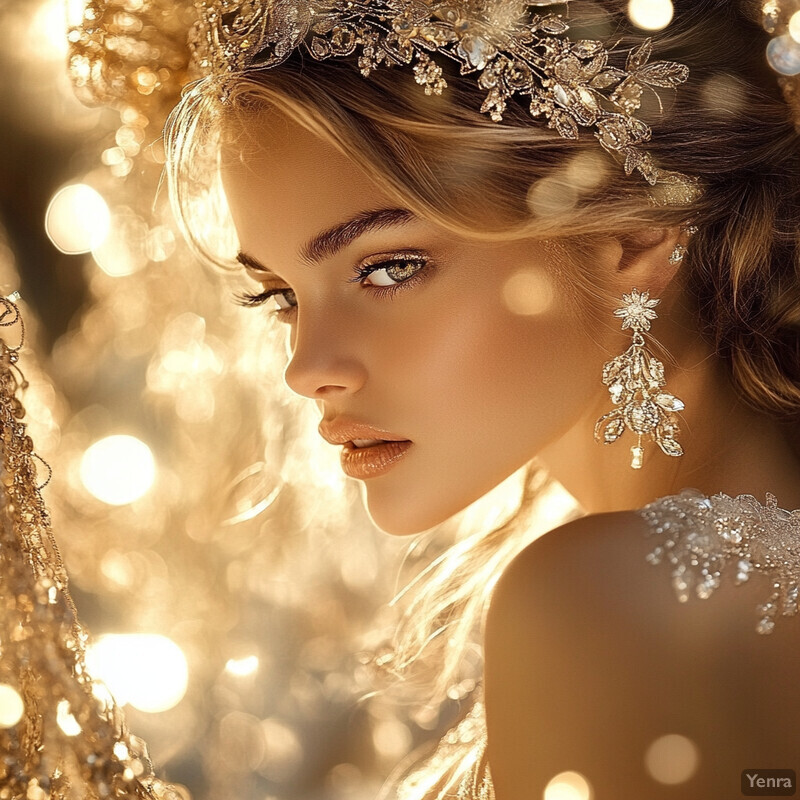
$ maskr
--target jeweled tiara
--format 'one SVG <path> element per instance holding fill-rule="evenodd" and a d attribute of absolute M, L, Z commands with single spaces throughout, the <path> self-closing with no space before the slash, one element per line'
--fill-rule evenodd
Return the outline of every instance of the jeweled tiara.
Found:
<path fill-rule="evenodd" d="M 204 75 L 226 75 L 276 67 L 299 47 L 316 60 L 357 54 L 356 63 L 364 78 L 381 65 L 413 65 L 414 77 L 427 94 L 440 94 L 448 86 L 441 66 L 431 55 L 442 55 L 460 64 L 460 75 L 475 73 L 478 85 L 487 92 L 480 110 L 499 123 L 512 95 L 528 98 L 531 117 L 541 117 L 565 139 L 578 139 L 580 127 L 591 129 L 602 147 L 621 163 L 627 176 L 636 170 L 652 185 L 660 184 L 659 203 L 667 205 L 690 203 L 700 191 L 697 180 L 682 173 L 660 169 L 642 145 L 651 139 L 651 128 L 635 116 L 645 89 L 651 90 L 664 110 L 656 88 L 674 88 L 688 79 L 688 67 L 672 61 L 651 61 L 652 38 L 627 51 L 622 67 L 609 63 L 619 44 L 587 39 L 572 41 L 566 35 L 570 26 L 560 13 L 550 13 L 549 6 L 567 7 L 568 0 L 466 0 L 245 0 L 197 0 L 198 19 L 188 34 L 195 67 Z"/>

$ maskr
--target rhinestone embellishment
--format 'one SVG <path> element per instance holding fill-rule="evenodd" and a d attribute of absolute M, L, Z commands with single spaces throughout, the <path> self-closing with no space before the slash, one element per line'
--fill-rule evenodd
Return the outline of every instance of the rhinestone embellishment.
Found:
<path fill-rule="evenodd" d="M 679 205 L 692 202 L 703 190 L 696 178 L 659 168 L 648 151 L 640 147 L 652 138 L 651 127 L 633 115 L 640 109 L 645 91 L 650 92 L 662 110 L 658 89 L 673 89 L 688 80 L 688 67 L 673 61 L 651 61 L 652 38 L 625 52 L 624 63 L 611 63 L 620 43 L 585 39 L 573 41 L 566 36 L 570 26 L 561 13 L 550 13 L 550 7 L 567 5 L 563 0 L 353 0 L 196 0 L 198 18 L 188 38 L 195 68 L 201 75 L 222 75 L 277 66 L 300 46 L 316 60 L 357 54 L 357 66 L 365 78 L 379 66 L 412 65 L 415 78 L 427 94 L 441 95 L 448 84 L 434 54 L 458 63 L 461 75 L 476 73 L 477 84 L 487 92 L 480 110 L 499 123 L 512 96 L 524 98 L 532 117 L 544 116 L 547 126 L 566 139 L 579 139 L 579 127 L 591 128 L 600 145 L 623 165 L 626 176 L 637 170 L 651 186 L 659 183 L 661 200 L 652 195 L 656 204 Z"/>
<path fill-rule="evenodd" d="M 645 559 L 652 564 L 667 562 L 672 565 L 672 584 L 679 602 L 687 602 L 693 592 L 699 599 L 707 599 L 720 584 L 720 577 L 725 569 L 735 569 L 735 585 L 743 584 L 755 572 L 766 574 L 772 579 L 773 592 L 765 602 L 757 607 L 759 618 L 755 630 L 762 635 L 773 631 L 778 616 L 793 616 L 799 611 L 800 591 L 800 509 L 790 512 L 779 508 L 774 494 L 766 493 L 766 505 L 762 505 L 754 496 L 745 494 L 733 498 L 721 492 L 709 497 L 694 489 L 684 489 L 681 493 L 659 499 L 637 511 L 649 524 L 649 534 L 659 541 Z"/>

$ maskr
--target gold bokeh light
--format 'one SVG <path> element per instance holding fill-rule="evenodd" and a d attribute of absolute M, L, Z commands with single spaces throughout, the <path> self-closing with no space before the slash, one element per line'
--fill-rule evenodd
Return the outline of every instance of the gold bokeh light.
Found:
<path fill-rule="evenodd" d="M 645 766 L 647 771 L 655 781 L 662 784 L 673 785 L 683 783 L 690 779 L 696 772 L 700 760 L 698 748 L 692 740 L 685 736 L 678 734 L 668 734 L 655 739 L 647 749 L 645 756 Z"/>
<path fill-rule="evenodd" d="M 674 9 L 671 0 L 629 0 L 627 13 L 632 23 L 641 29 L 654 31 L 664 29 L 672 20 Z"/>
<path fill-rule="evenodd" d="M 151 489 L 156 476 L 156 466 L 151 450 L 144 442 L 132 436 L 126 435 L 113 435 L 100 440 L 87 449 L 82 458 L 80 469 L 81 480 L 86 489 L 95 497 L 110 505 L 124 505 L 139 499 Z"/>
<path fill-rule="evenodd" d="M 86 253 L 99 246 L 108 235 L 110 224 L 110 214 L 108 206 L 102 196 L 90 186 L 80 183 L 63 186 L 52 198 L 48 206 L 45 217 L 45 230 L 53 245 L 63 253 L 72 255 Z"/>
<path fill-rule="evenodd" d="M 581 773 L 574 771 L 565 771 L 554 776 L 548 783 L 544 791 L 543 800 L 591 800 L 593 793 L 590 783 Z"/>
<path fill-rule="evenodd" d="M 15 688 L 7 684 L 0 684 L 0 728 L 10 728 L 17 724 L 21 718 L 24 711 L 24 704 L 21 697 Z"/>
<path fill-rule="evenodd" d="M 177 705 L 185 694 L 188 683 L 188 666 L 186 658 L 180 647 L 167 637 L 156 634 L 109 634 L 99 637 L 87 650 L 86 663 L 92 676 L 103 681 L 119 704 L 129 704 L 142 711 L 153 713 L 165 711 Z"/>

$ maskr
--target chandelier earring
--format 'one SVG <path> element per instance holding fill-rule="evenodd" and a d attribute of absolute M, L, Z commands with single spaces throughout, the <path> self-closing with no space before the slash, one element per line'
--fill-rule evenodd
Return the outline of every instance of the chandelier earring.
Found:
<path fill-rule="evenodd" d="M 681 400 L 665 390 L 664 365 L 649 352 L 642 332 L 650 330 L 650 321 L 658 317 L 653 309 L 661 300 L 650 298 L 648 291 L 641 292 L 635 287 L 630 293 L 622 296 L 624 306 L 614 311 L 614 315 L 623 319 L 622 329 L 632 329 L 632 343 L 624 353 L 607 362 L 603 368 L 603 383 L 607 386 L 615 408 L 598 419 L 593 430 L 596 442 L 611 444 L 621 437 L 626 428 L 636 435 L 637 443 L 631 447 L 631 468 L 638 469 L 642 468 L 644 450 L 642 444 L 644 436 L 655 442 L 665 454 L 676 457 L 683 455 L 682 446 L 674 439 L 679 430 L 676 413 L 685 407 Z"/>

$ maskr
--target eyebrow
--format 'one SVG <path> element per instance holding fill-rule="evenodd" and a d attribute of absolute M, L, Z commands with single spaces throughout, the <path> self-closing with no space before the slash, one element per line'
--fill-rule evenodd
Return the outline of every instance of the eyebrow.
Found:
<path fill-rule="evenodd" d="M 408 208 L 384 208 L 360 212 L 354 216 L 323 231 L 315 236 L 300 249 L 300 258 L 309 265 L 317 264 L 325 258 L 333 256 L 367 232 L 392 226 L 406 224 L 419 218 Z M 246 267 L 255 271 L 273 274 L 269 269 L 252 256 L 240 251 L 237 255 L 237 260 Z"/>

